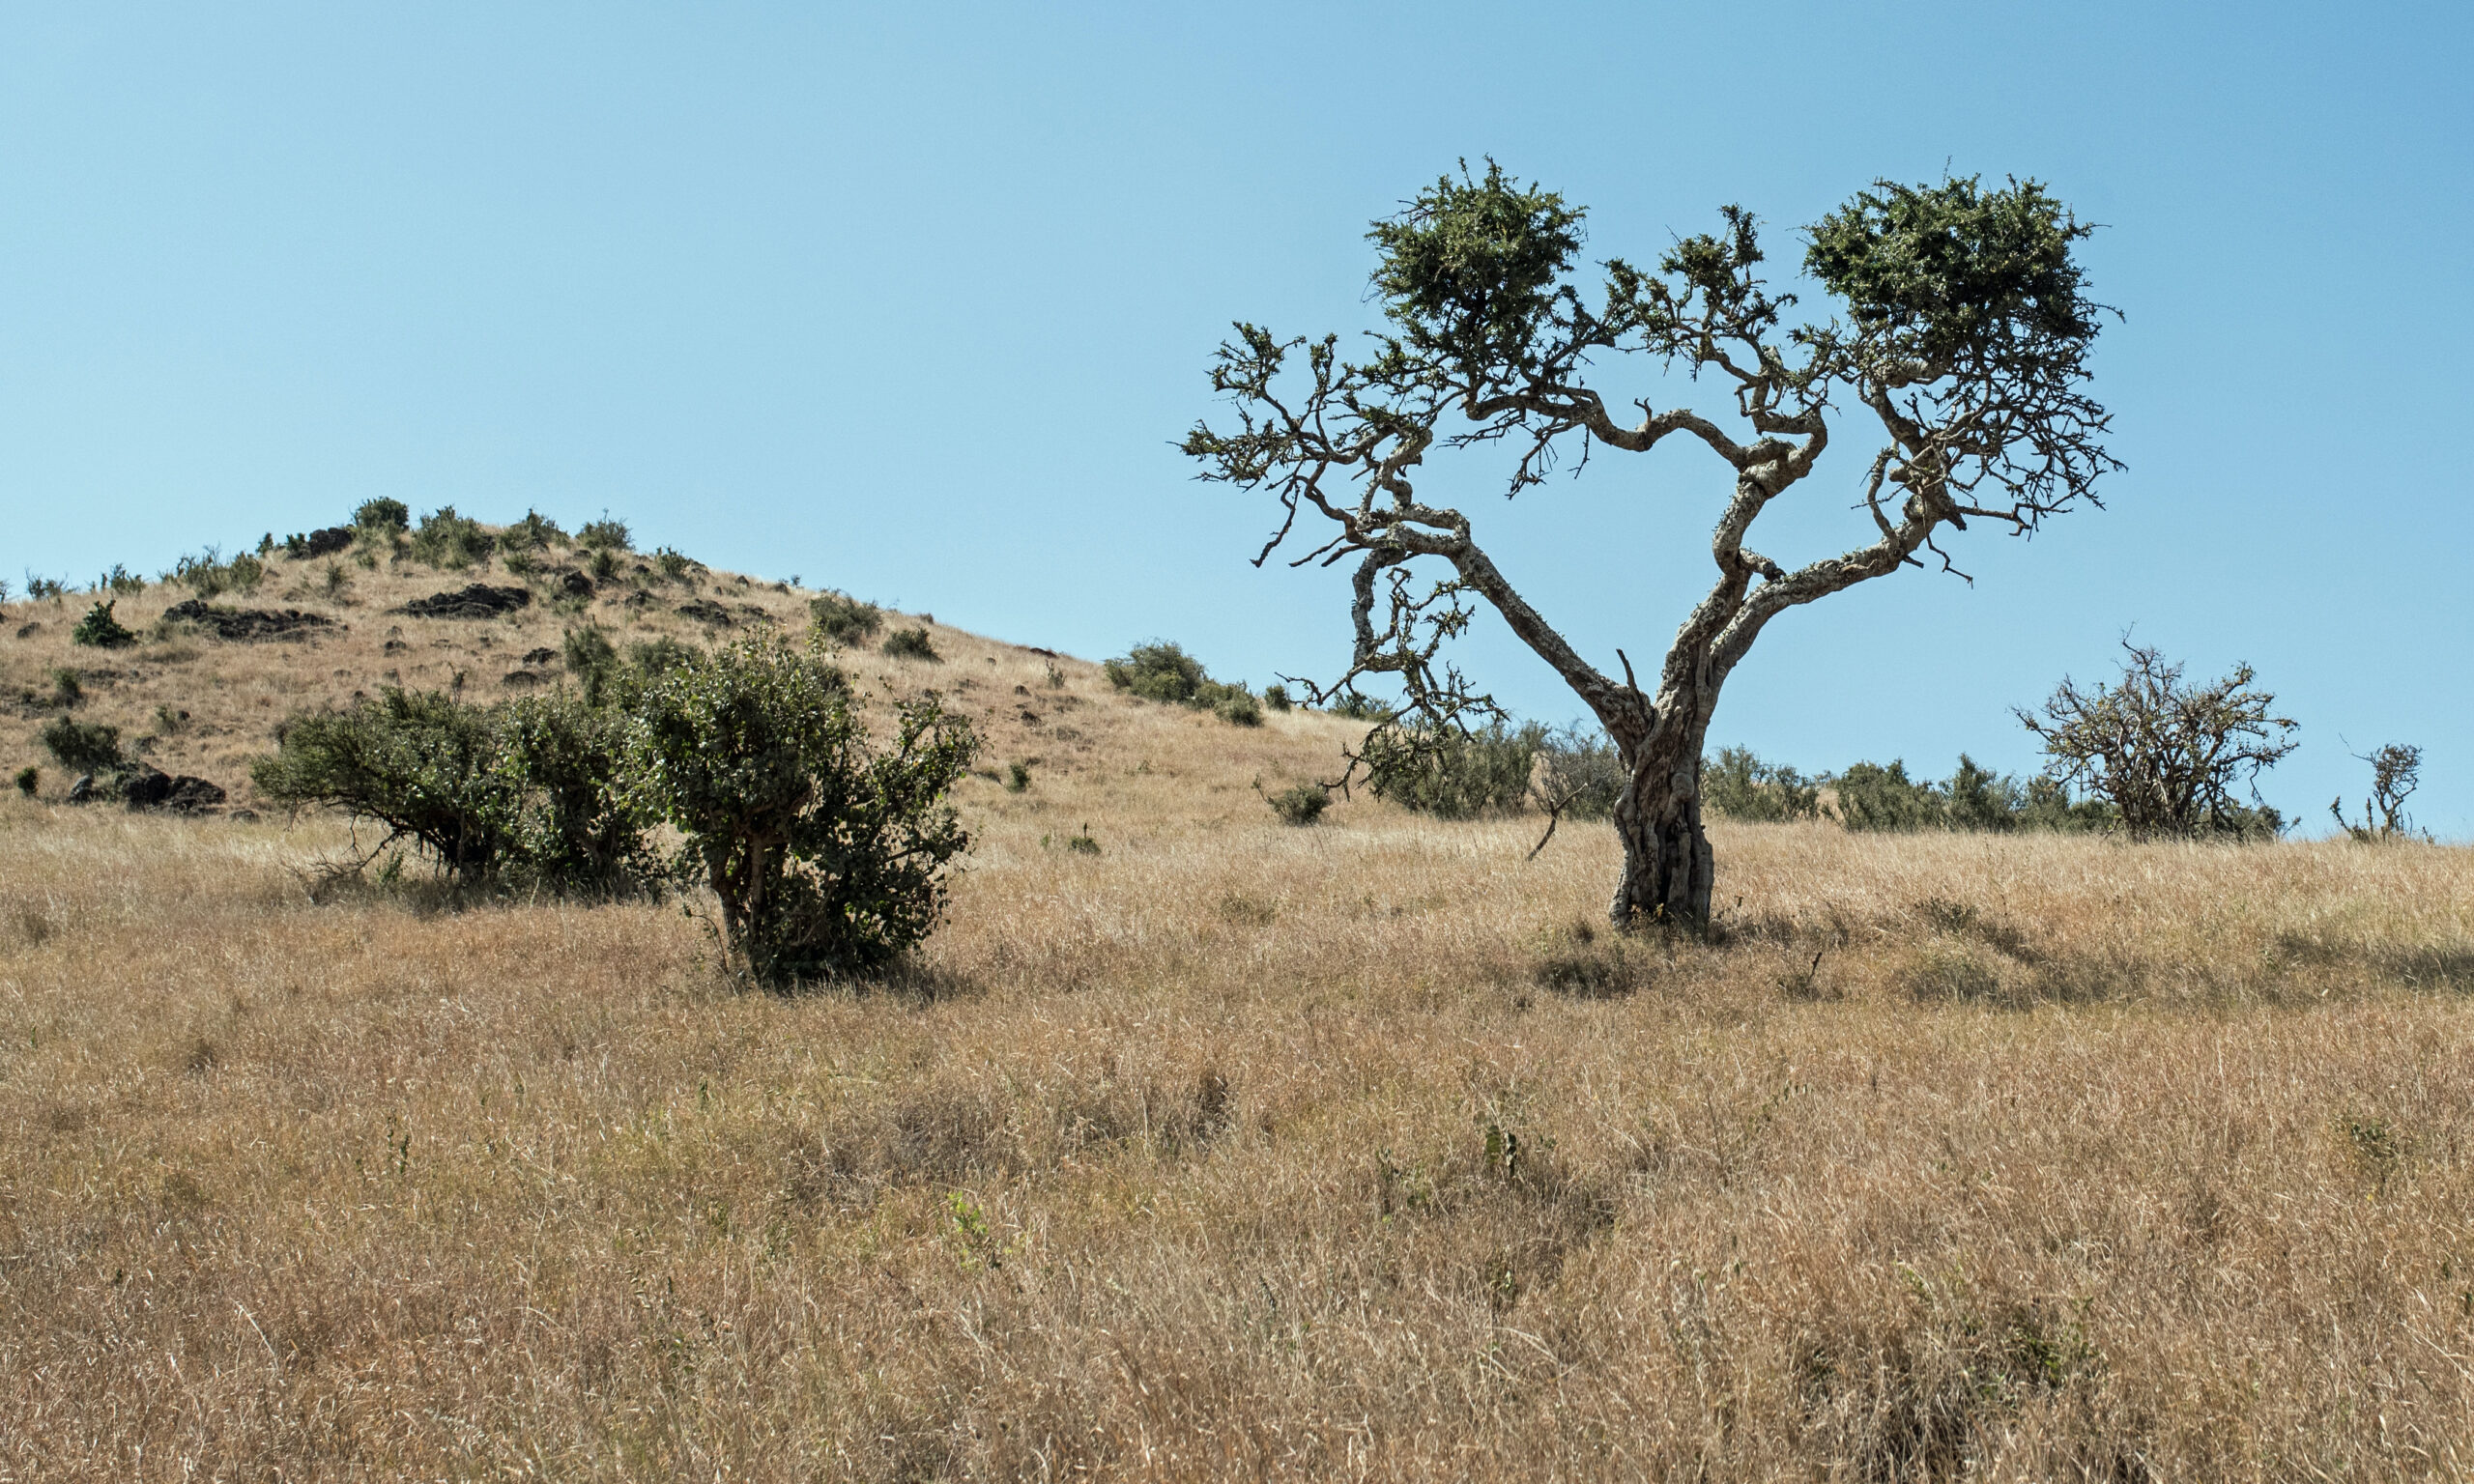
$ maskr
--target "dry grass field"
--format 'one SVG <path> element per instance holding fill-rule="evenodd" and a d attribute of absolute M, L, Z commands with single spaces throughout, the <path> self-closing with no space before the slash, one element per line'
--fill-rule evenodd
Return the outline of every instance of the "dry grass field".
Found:
<path fill-rule="evenodd" d="M 1359 798 L 1309 830 L 1281 827 L 1251 790 L 1327 768 L 1344 724 L 1294 713 L 1253 730 L 1111 697 L 1091 667 L 935 628 L 942 666 L 850 657 L 867 689 L 939 688 L 983 726 L 987 768 L 1036 756 L 1028 791 L 974 777 L 959 801 L 980 836 L 945 928 L 898 984 L 791 998 L 732 988 L 701 923 L 671 905 L 445 904 L 416 882 L 310 902 L 302 873 L 347 844 L 335 821 L 158 817 L 9 796 L 0 803 L 0 1479 L 887 1479 L 999 1478 L 2388 1479 L 2474 1475 L 2474 852 L 2424 845 L 2133 846 L 2081 838 L 1854 837 L 1827 826 L 1719 826 L 1720 940 L 1613 942 L 1594 931 L 1616 864 L 1603 831 L 1569 827 L 1527 865 L 1536 820 L 1442 825 Z M 360 572 L 346 607 L 281 563 L 257 599 L 329 611 L 350 631 L 292 644 L 172 638 L 111 655 L 66 645 L 82 600 L 8 609 L 0 695 L 44 690 L 56 666 L 86 670 L 84 714 L 145 734 L 158 707 L 191 712 L 149 756 L 234 789 L 282 715 L 399 676 L 480 696 L 581 615 L 537 604 L 514 620 L 423 622 L 385 610 L 473 576 Z M 662 587 L 638 606 L 594 601 L 618 637 L 705 633 Z M 706 581 L 704 593 L 794 616 L 802 595 Z M 13 770 L 47 710 L 20 703 L 0 731 Z M 174 594 L 122 600 L 140 629 Z"/>

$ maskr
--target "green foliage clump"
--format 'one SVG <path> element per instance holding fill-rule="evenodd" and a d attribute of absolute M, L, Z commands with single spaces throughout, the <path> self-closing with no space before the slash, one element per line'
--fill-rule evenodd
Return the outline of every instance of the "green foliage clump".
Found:
<path fill-rule="evenodd" d="M 928 699 L 904 703 L 888 748 L 871 749 L 856 701 L 836 671 L 761 637 L 695 656 L 647 682 L 627 726 L 633 796 L 644 810 L 685 837 L 676 869 L 700 875 L 720 900 L 724 949 L 733 964 L 759 982 L 777 986 L 884 968 L 924 937 L 942 914 L 946 898 L 942 868 L 969 842 L 946 797 L 967 767 L 977 742 L 966 724 Z"/>
<path fill-rule="evenodd" d="M 27 765 L 18 770 L 14 777 L 14 784 L 21 795 L 32 798 L 37 792 L 40 783 L 40 769 L 33 765 Z"/>
<path fill-rule="evenodd" d="M 79 722 L 64 714 L 49 721 L 40 731 L 39 740 L 62 767 L 73 773 L 106 773 L 120 768 L 125 761 L 120 745 L 120 728 L 106 724 Z"/>
<path fill-rule="evenodd" d="M 537 553 L 566 541 L 566 535 L 556 523 L 529 508 L 524 518 L 507 526 L 497 536 L 496 543 L 500 551 L 507 556 Z"/>
<path fill-rule="evenodd" d="M 258 759 L 251 771 L 257 787 L 271 802 L 294 808 L 330 807 L 388 828 L 387 842 L 408 837 L 460 883 L 504 882 L 590 895 L 617 895 L 648 887 L 658 873 L 619 778 L 621 756 L 618 721 L 563 697 L 534 697 L 485 706 L 467 706 L 444 693 L 388 689 L 342 711 L 298 715 L 285 727 L 276 753 Z"/>
<path fill-rule="evenodd" d="M 618 671 L 619 664 L 616 648 L 605 632 L 594 625 L 566 631 L 562 641 L 562 658 L 569 674 L 577 679 L 588 704 L 597 706 L 602 703 L 607 688 Z"/>
<path fill-rule="evenodd" d="M 1722 748 L 1713 758 L 1704 758 L 1701 783 L 1703 802 L 1712 813 L 1744 820 L 1774 821 L 1816 818 L 1820 812 L 1820 780 L 1808 780 L 1792 767 L 1767 763 L 1746 748 Z"/>
<path fill-rule="evenodd" d="M 407 531 L 411 525 L 411 509 L 405 502 L 391 498 L 378 498 L 362 502 L 355 511 L 353 525 L 356 529 L 383 537 Z"/>
<path fill-rule="evenodd" d="M 180 556 L 165 580 L 178 582 L 189 587 L 201 598 L 212 598 L 228 591 L 253 592 L 265 577 L 265 565 L 258 556 L 245 553 L 223 560 L 216 546 L 208 546 L 202 553 Z"/>
<path fill-rule="evenodd" d="M 477 521 L 459 515 L 451 505 L 444 506 L 424 517 L 410 540 L 410 552 L 414 558 L 434 567 L 458 571 L 487 558 L 496 543 Z"/>
<path fill-rule="evenodd" d="M 1027 790 L 1032 781 L 1029 765 L 1023 761 L 1019 760 L 1008 763 L 1004 785 L 1009 792 L 1021 793 Z"/>
<path fill-rule="evenodd" d="M 33 601 L 61 599 L 67 589 L 66 584 L 61 580 L 35 575 L 29 572 L 26 578 L 26 590 L 28 599 Z"/>
<path fill-rule="evenodd" d="M 925 627 L 893 629 L 879 645 L 880 652 L 890 657 L 915 660 L 930 663 L 942 663 L 942 658 L 934 647 Z"/>
<path fill-rule="evenodd" d="M 1262 705 L 1245 684 L 1217 681 L 1211 678 L 1203 665 L 1175 642 L 1157 642 L 1134 646 L 1128 655 L 1106 661 L 1101 668 L 1113 688 L 1145 699 L 1209 710 L 1232 725 L 1260 726 Z"/>
<path fill-rule="evenodd" d="M 136 634 L 118 622 L 114 614 L 116 600 L 96 602 L 71 634 L 72 643 L 102 648 L 119 648 L 132 646 L 138 642 Z"/>
<path fill-rule="evenodd" d="M 108 590 L 117 595 L 128 595 L 143 591 L 147 585 L 143 577 L 129 571 L 125 564 L 115 563 L 109 570 L 98 578 L 95 587 L 97 591 Z"/>
<path fill-rule="evenodd" d="M 1947 823 L 1946 797 L 1934 781 L 1909 778 L 1901 758 L 1885 767 L 1865 760 L 1853 765 L 1834 779 L 1836 813 L 1847 829 L 1860 831 L 1909 831 L 1940 827 Z"/>
<path fill-rule="evenodd" d="M 580 527 L 574 538 L 577 545 L 590 551 L 620 553 L 632 551 L 632 536 L 625 522 L 609 517 L 606 512 L 601 519 L 585 523 Z"/>
<path fill-rule="evenodd" d="M 1294 700 L 1283 683 L 1275 682 L 1265 687 L 1261 695 L 1262 704 L 1271 710 L 1283 713 L 1292 709 Z"/>
<path fill-rule="evenodd" d="M 1546 729 L 1534 723 L 1515 728 L 1499 722 L 1478 730 L 1417 724 L 1381 726 L 1367 736 L 1360 754 L 1375 796 L 1449 820 L 1519 810 L 1529 793 L 1533 770 Z"/>
<path fill-rule="evenodd" d="M 811 600 L 812 632 L 820 641 L 838 645 L 855 645 L 871 638 L 882 628 L 882 613 L 877 606 L 837 591 L 827 591 Z"/>
<path fill-rule="evenodd" d="M 67 667 L 56 667 L 49 671 L 53 686 L 50 700 L 51 704 L 64 708 L 73 707 L 85 699 L 82 684 L 76 671 Z"/>
<path fill-rule="evenodd" d="M 665 580 L 676 583 L 686 582 L 700 564 L 674 548 L 665 546 L 657 549 L 653 555 L 653 562 L 656 569 Z"/>
<path fill-rule="evenodd" d="M 1323 785 L 1305 781 L 1280 790 L 1263 794 L 1266 804 L 1283 823 L 1298 827 L 1310 826 L 1318 820 L 1330 803 L 1329 792 Z"/>
<path fill-rule="evenodd" d="M 1349 690 L 1341 695 L 1330 707 L 1333 715 L 1352 720 L 1382 722 L 1389 720 L 1396 713 L 1374 699 L 1355 690 Z"/>
<path fill-rule="evenodd" d="M 1835 791 L 1834 813 L 1847 829 L 1878 831 L 1942 829 L 1984 832 L 2104 830 L 2111 827 L 2117 816 L 2102 800 L 2073 800 L 2065 783 L 2046 776 L 2023 781 L 1985 769 L 1962 753 L 1952 776 L 1944 781 L 1909 778 L 1901 759 L 1886 767 L 1860 761 L 1829 781 Z"/>

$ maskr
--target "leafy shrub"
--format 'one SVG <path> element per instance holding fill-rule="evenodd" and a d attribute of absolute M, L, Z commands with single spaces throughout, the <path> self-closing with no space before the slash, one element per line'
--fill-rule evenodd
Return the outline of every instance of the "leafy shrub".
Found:
<path fill-rule="evenodd" d="M 632 551 L 632 538 L 627 525 L 622 521 L 610 518 L 606 512 L 601 519 L 586 523 L 580 527 L 574 538 L 577 545 L 590 551 L 620 553 Z"/>
<path fill-rule="evenodd" d="M 201 554 L 180 556 L 165 580 L 180 583 L 189 587 L 201 598 L 212 598 L 227 591 L 253 592 L 265 577 L 264 563 L 255 556 L 243 554 L 224 561 L 216 546 L 208 546 Z"/>
<path fill-rule="evenodd" d="M 26 579 L 27 599 L 38 601 L 46 599 L 57 600 L 67 591 L 65 583 L 60 580 L 38 576 L 28 572 Z"/>
<path fill-rule="evenodd" d="M 946 796 L 967 766 L 977 742 L 966 724 L 928 699 L 904 703 L 887 750 L 871 750 L 855 699 L 837 672 L 770 640 L 756 637 L 692 658 L 647 682 L 628 726 L 633 798 L 686 838 L 676 869 L 700 875 L 719 899 L 724 949 L 733 965 L 774 986 L 884 968 L 931 931 L 945 907 L 944 865 L 969 844 Z"/>
<path fill-rule="evenodd" d="M 1746 748 L 1723 748 L 1714 758 L 1705 758 L 1702 767 L 1702 795 L 1705 805 L 1714 813 L 1742 820 L 1773 821 L 1813 818 L 1819 815 L 1820 780 L 1808 780 L 1792 767 L 1766 763 Z"/>
<path fill-rule="evenodd" d="M 1858 762 L 1835 777 L 1836 813 L 1847 829 L 1864 831 L 1909 831 L 1943 826 L 1947 821 L 1947 801 L 1943 790 L 1932 781 L 1909 779 L 1902 758 L 1885 767 L 1868 762 Z"/>
<path fill-rule="evenodd" d="M 40 783 L 40 769 L 33 765 L 27 765 L 18 770 L 14 777 L 14 783 L 21 795 L 32 798 L 37 792 Z"/>
<path fill-rule="evenodd" d="M 942 658 L 934 647 L 925 628 L 905 628 L 891 631 L 880 644 L 880 652 L 891 657 L 916 660 L 931 663 L 942 663 Z"/>
<path fill-rule="evenodd" d="M 686 581 L 699 564 L 674 548 L 666 546 L 657 549 L 653 556 L 654 566 L 665 580 L 676 583 Z"/>
<path fill-rule="evenodd" d="M 1333 715 L 1352 720 L 1382 722 L 1392 719 L 1395 714 L 1391 708 L 1354 689 L 1341 695 L 1330 708 Z"/>
<path fill-rule="evenodd" d="M 1254 697 L 1244 689 L 1232 689 L 1229 693 L 1222 697 L 1212 708 L 1215 715 L 1223 721 L 1234 725 L 1258 728 L 1262 722 L 1262 708 Z"/>
<path fill-rule="evenodd" d="M 628 652 L 628 662 L 631 671 L 640 678 L 649 679 L 686 661 L 696 653 L 695 649 L 669 636 L 660 636 L 649 640 L 631 643 Z"/>
<path fill-rule="evenodd" d="M 95 603 L 72 632 L 72 640 L 74 644 L 106 648 L 119 648 L 132 646 L 138 642 L 135 634 L 118 622 L 114 615 L 115 599 Z"/>
<path fill-rule="evenodd" d="M 1309 826 L 1317 821 L 1330 803 L 1328 790 L 1318 784 L 1306 782 L 1264 795 L 1266 803 L 1283 823 L 1300 827 Z"/>
<path fill-rule="evenodd" d="M 1158 702 L 1185 704 L 1194 702 L 1208 678 L 1204 666 L 1172 642 L 1136 645 L 1127 656 L 1104 661 L 1103 671 L 1113 688 Z"/>
<path fill-rule="evenodd" d="M 1276 682 L 1266 686 L 1261 696 L 1262 704 L 1275 712 L 1286 712 L 1292 709 L 1294 702 L 1284 684 Z"/>
<path fill-rule="evenodd" d="M 73 773 L 104 773 L 121 767 L 125 761 L 120 747 L 120 728 L 102 723 L 82 723 L 64 715 L 53 719 L 40 730 L 39 740 L 62 767 Z"/>
<path fill-rule="evenodd" d="M 1027 764 L 1018 760 L 1008 764 L 1007 774 L 1004 785 L 1008 791 L 1018 793 L 1027 790 L 1031 782 L 1031 775 Z"/>
<path fill-rule="evenodd" d="M 1594 725 L 1576 724 L 1560 730 L 1538 733 L 1538 775 L 1532 791 L 1551 813 L 1581 818 L 1609 818 L 1630 776 L 1612 740 Z"/>
<path fill-rule="evenodd" d="M 618 577 L 620 570 L 620 558 L 618 551 L 608 547 L 591 549 L 586 568 L 596 583 L 607 583 Z"/>
<path fill-rule="evenodd" d="M 2275 837 L 2285 823 L 2280 813 L 2258 799 L 2257 778 L 2295 749 L 2293 720 L 2273 715 L 2274 696 L 2254 686 L 2254 671 L 2245 664 L 2205 686 L 2183 682 L 2184 666 L 2166 660 L 2154 647 L 2135 645 L 2124 640 L 2125 658 L 2117 684 L 2084 690 L 2066 677 L 2038 714 L 2014 712 L 2048 753 L 2048 775 L 2085 787 L 2111 802 L 2120 824 L 2133 838 L 2219 836 L 2244 840 Z M 2248 784 L 2253 805 L 2240 805 L 2232 796 L 2235 785 Z"/>
<path fill-rule="evenodd" d="M 117 595 L 127 595 L 143 591 L 147 585 L 142 577 L 128 570 L 124 564 L 115 563 L 113 567 L 100 577 L 95 585 L 97 591 L 108 590 Z"/>
<path fill-rule="evenodd" d="M 821 641 L 840 645 L 854 645 L 872 638 L 882 626 L 882 612 L 876 606 L 835 591 L 828 591 L 811 600 L 812 631 Z"/>
<path fill-rule="evenodd" d="M 1499 722 L 1478 731 L 1415 724 L 1382 726 L 1368 735 L 1360 755 L 1376 796 L 1447 819 L 1472 818 L 1486 813 L 1518 811 L 1528 794 L 1535 761 L 1545 729 L 1534 723 L 1515 729 Z"/>
<path fill-rule="evenodd" d="M 488 558 L 495 542 L 477 521 L 461 516 L 450 506 L 444 506 L 424 517 L 411 538 L 410 552 L 414 558 L 435 567 L 457 571 Z"/>
<path fill-rule="evenodd" d="M 353 526 L 360 530 L 384 535 L 408 531 L 411 524 L 411 509 L 404 501 L 388 498 L 378 498 L 363 502 L 355 510 Z"/>
<path fill-rule="evenodd" d="M 276 754 L 257 759 L 251 773 L 259 790 L 274 803 L 294 808 L 330 807 L 388 827 L 387 842 L 408 836 L 460 883 L 502 881 L 604 896 L 641 889 L 654 880 L 657 868 L 621 784 L 621 723 L 564 697 L 535 697 L 486 706 L 468 706 L 442 693 L 388 689 L 345 710 L 299 715 L 285 726 Z"/>
<path fill-rule="evenodd" d="M 83 700 L 84 694 L 79 676 L 74 670 L 65 667 L 57 667 L 49 671 L 53 687 L 50 699 L 51 704 L 64 708 L 73 707 Z"/>
<path fill-rule="evenodd" d="M 607 686 L 618 670 L 618 655 L 605 632 L 596 627 L 566 630 L 562 642 L 562 657 L 568 672 L 575 677 L 582 688 L 587 704 L 596 706 L 603 702 Z"/>
<path fill-rule="evenodd" d="M 536 553 L 565 541 L 565 534 L 556 523 L 543 517 L 535 510 L 528 509 L 526 516 L 503 528 L 496 539 L 500 551 L 506 556 Z"/>

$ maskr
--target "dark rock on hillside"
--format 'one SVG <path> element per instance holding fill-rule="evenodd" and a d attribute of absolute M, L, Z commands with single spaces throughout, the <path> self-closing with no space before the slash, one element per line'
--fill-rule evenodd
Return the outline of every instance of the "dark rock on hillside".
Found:
<path fill-rule="evenodd" d="M 225 803 L 225 789 L 206 780 L 188 775 L 172 776 L 148 766 L 140 766 L 128 775 L 120 789 L 129 809 L 134 811 L 158 809 L 181 813 L 194 813 Z"/>
<path fill-rule="evenodd" d="M 717 627 L 730 627 L 734 621 L 728 610 L 710 599 L 699 599 L 678 606 L 676 612 L 681 616 Z"/>
<path fill-rule="evenodd" d="M 350 548 L 354 539 L 353 529 L 346 528 L 330 528 L 312 531 L 307 535 L 305 546 L 306 556 L 313 558 L 342 552 Z"/>
<path fill-rule="evenodd" d="M 547 646 L 541 646 L 528 651 L 522 658 L 522 663 L 528 666 L 540 666 L 555 662 L 559 657 L 557 651 Z"/>
<path fill-rule="evenodd" d="M 189 623 L 219 640 L 245 642 L 307 637 L 310 632 L 334 627 L 334 621 L 326 615 L 295 610 L 238 610 L 214 607 L 202 599 L 190 599 L 166 611 L 164 620 Z"/>
<path fill-rule="evenodd" d="M 495 586 L 475 583 L 459 591 L 442 592 L 405 604 L 398 612 L 417 616 L 439 618 L 489 618 L 527 608 L 532 599 L 530 590 L 519 586 Z"/>
<path fill-rule="evenodd" d="M 519 670 L 503 675 L 502 685 L 514 688 L 526 688 L 538 686 L 546 683 L 545 677 L 534 671 Z"/>
<path fill-rule="evenodd" d="M 562 593 L 567 596 L 589 598 L 594 594 L 595 586 L 591 579 L 580 571 L 568 570 L 560 576 L 559 585 Z"/>

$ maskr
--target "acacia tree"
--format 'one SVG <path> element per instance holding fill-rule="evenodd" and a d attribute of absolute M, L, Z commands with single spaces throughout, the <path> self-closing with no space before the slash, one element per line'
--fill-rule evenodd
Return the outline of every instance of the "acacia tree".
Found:
<path fill-rule="evenodd" d="M 2049 755 L 2048 776 L 2062 784 L 2082 784 L 2114 805 L 2121 825 L 2133 839 L 2274 836 L 2283 826 L 2282 815 L 2257 799 L 2257 775 L 2294 751 L 2295 721 L 2274 714 L 2275 696 L 2255 687 L 2255 671 L 2245 663 L 2207 685 L 2185 684 L 2183 665 L 2168 662 L 2155 647 L 2133 645 L 2125 637 L 2123 672 L 2115 685 L 2085 689 L 2066 677 L 2037 715 L 2022 709 L 2014 713 Z M 2254 804 L 2245 807 L 2233 795 L 2237 784 L 2250 786 Z"/>
<path fill-rule="evenodd" d="M 1372 281 L 1389 322 L 1363 361 L 1342 357 L 1337 336 L 1287 339 L 1242 321 L 1217 354 L 1210 380 L 1235 406 L 1234 425 L 1197 424 L 1182 444 L 1208 479 L 1275 492 L 1286 514 L 1254 562 L 1289 543 L 1307 548 L 1291 564 L 1353 562 L 1351 667 L 1330 685 L 1307 685 L 1318 702 L 1387 674 L 1405 691 L 1404 713 L 1434 731 L 1502 715 L 1440 652 L 1484 603 L 1570 686 L 1611 735 L 1628 778 L 1612 815 L 1625 854 L 1611 914 L 1621 928 L 1646 915 L 1697 926 L 1710 912 L 1713 862 L 1702 825 L 1700 757 L 1720 690 L 1767 625 L 1780 614 L 1934 556 L 1955 572 L 1937 536 L 1976 520 L 2021 534 L 2084 499 L 2114 462 L 2100 443 L 2110 416 L 2082 390 L 2102 307 L 2087 300 L 2072 246 L 2091 231 L 2033 181 L 1986 189 L 1973 177 L 1916 187 L 1879 182 L 1806 230 L 1803 270 L 1844 306 L 1844 318 L 1787 325 L 1795 298 L 1764 283 L 1755 217 L 1736 206 L 1721 210 L 1719 230 L 1679 241 L 1650 272 L 1612 259 L 1594 296 L 1573 282 L 1585 212 L 1489 164 L 1482 179 L 1444 177 L 1368 233 L 1380 258 Z M 1677 433 L 1705 445 L 1731 485 L 1710 542 L 1715 580 L 1685 618 L 1646 689 L 1620 648 L 1621 679 L 1584 658 L 1485 554 L 1467 514 L 1420 499 L 1414 480 L 1429 455 L 1506 445 L 1509 497 L 1539 484 L 1568 456 L 1579 474 L 1596 449 L 1644 454 Z M 1790 570 L 1747 543 L 1757 519 L 1814 471 L 1842 414 L 1877 430 L 1853 506 L 1870 517 L 1861 544 Z M 1596 373 L 1630 355 L 1716 383 L 1734 404 L 1714 414 L 1637 398 L 1619 414 Z M 1421 588 L 1420 564 L 1440 574 Z"/>

